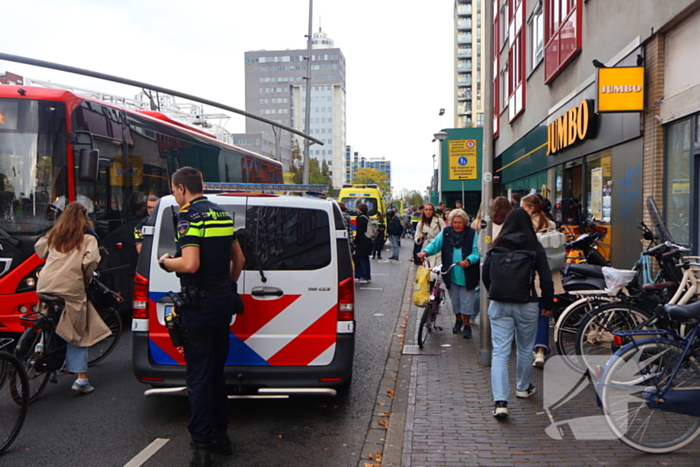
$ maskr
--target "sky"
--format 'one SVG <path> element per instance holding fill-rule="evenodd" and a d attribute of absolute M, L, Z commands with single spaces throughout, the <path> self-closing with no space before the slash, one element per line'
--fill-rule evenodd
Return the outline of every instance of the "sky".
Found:
<path fill-rule="evenodd" d="M 0 35 L 1 50 L 5 53 L 63 64 L 140 81 L 191 94 L 245 110 L 244 52 L 255 50 L 305 49 L 308 29 L 309 0 L 210 1 L 156 0 L 26 0 L 22 2 L 3 2 Z M 425 192 L 430 180 L 434 154 L 438 151 L 437 143 L 432 142 L 434 132 L 453 126 L 453 0 L 434 0 L 430 2 L 410 2 L 395 0 L 313 0 L 313 31 L 322 28 L 342 51 L 346 59 L 347 144 L 364 157 L 385 157 L 392 161 L 392 183 L 395 193 L 405 189 Z M 127 86 L 77 75 L 0 60 L 0 72 L 10 71 L 26 77 L 132 97 L 139 91 Z M 234 116 L 225 126 L 232 133 L 245 131 L 244 117 Z M 220 113 L 218 109 L 205 108 L 205 112 Z M 446 109 L 443 117 L 438 116 L 441 108 Z"/>

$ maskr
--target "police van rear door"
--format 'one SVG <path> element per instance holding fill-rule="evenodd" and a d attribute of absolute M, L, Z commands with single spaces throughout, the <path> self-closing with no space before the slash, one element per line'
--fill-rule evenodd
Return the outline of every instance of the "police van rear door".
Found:
<path fill-rule="evenodd" d="M 257 366 L 317 366 L 329 364 L 333 359 L 336 343 L 338 290 L 334 231 L 331 227 L 329 203 L 320 200 L 286 197 L 271 198 L 261 197 L 248 197 L 245 230 L 243 236 L 243 251 L 246 258 L 244 296 L 246 313 L 235 321 L 232 331 L 243 344 L 243 364 Z"/>

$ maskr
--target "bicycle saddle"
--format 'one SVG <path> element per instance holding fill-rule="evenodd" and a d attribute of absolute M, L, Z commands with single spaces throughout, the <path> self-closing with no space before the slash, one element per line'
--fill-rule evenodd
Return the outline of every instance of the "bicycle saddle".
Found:
<path fill-rule="evenodd" d="M 577 274 L 583 276 L 604 279 L 604 276 L 602 270 L 602 266 L 587 264 L 568 264 L 568 270 L 570 273 Z"/>
<path fill-rule="evenodd" d="M 668 314 L 675 317 L 687 319 L 695 319 L 700 318 L 700 301 L 691 304 L 683 305 L 664 305 L 664 311 Z"/>
<path fill-rule="evenodd" d="M 56 296 L 47 294 L 39 293 L 37 293 L 38 297 L 39 297 L 40 301 L 50 304 L 60 305 L 65 303 L 64 299 L 61 297 Z"/>

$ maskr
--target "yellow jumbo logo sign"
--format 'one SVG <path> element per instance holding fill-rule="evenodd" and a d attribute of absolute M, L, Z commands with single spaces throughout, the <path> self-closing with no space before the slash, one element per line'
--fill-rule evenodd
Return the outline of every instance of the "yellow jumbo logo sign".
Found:
<path fill-rule="evenodd" d="M 621 67 L 617 68 L 598 68 L 597 97 L 597 112 L 635 112 L 644 110 L 644 67 Z"/>
<path fill-rule="evenodd" d="M 561 150 L 579 141 L 586 139 L 589 133 L 591 116 L 593 115 L 591 102 L 587 100 L 581 100 L 578 106 L 570 109 L 557 119 L 547 126 L 548 133 L 547 156 L 552 155 Z"/>

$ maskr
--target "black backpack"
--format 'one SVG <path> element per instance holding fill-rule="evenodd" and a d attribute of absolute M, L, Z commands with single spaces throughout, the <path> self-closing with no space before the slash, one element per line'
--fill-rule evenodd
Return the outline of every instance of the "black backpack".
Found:
<path fill-rule="evenodd" d="M 490 271 L 491 283 L 488 293 L 488 298 L 495 301 L 513 303 L 525 303 L 529 301 L 531 289 L 534 278 L 534 267 L 536 260 L 536 252 L 528 250 L 512 250 L 501 247 L 493 247 L 488 253 L 490 260 Z"/>

